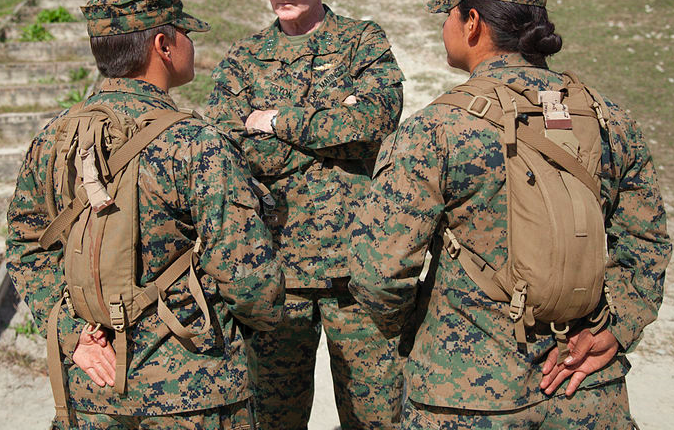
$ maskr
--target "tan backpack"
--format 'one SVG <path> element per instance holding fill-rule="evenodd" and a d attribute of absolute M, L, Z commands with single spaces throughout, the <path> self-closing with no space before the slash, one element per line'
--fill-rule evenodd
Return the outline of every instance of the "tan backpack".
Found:
<path fill-rule="evenodd" d="M 176 336 L 188 338 L 204 333 L 210 329 L 210 315 L 204 294 L 194 271 L 199 245 L 198 239 L 194 248 L 185 249 L 181 256 L 145 287 L 137 286 L 138 274 L 137 266 L 140 228 L 138 206 L 139 153 L 151 142 L 174 123 L 192 117 L 194 114 L 165 110 L 153 110 L 135 120 L 100 104 L 86 106 L 82 103 L 73 107 L 56 125 L 56 141 L 49 160 L 46 189 L 52 193 L 46 199 L 52 222 L 40 238 L 40 245 L 46 249 L 59 240 L 63 243 L 66 287 L 62 293 L 62 298 L 51 311 L 48 323 L 48 365 L 58 418 L 70 422 L 58 336 L 58 314 L 64 300 L 71 314 L 87 321 L 92 334 L 102 326 L 115 332 L 113 346 L 116 352 L 116 366 L 115 391 L 121 395 L 125 391 L 127 367 L 127 329 L 138 321 L 144 311 L 156 303 L 158 315 Z M 164 303 L 165 292 L 190 267 L 189 290 L 203 313 L 204 323 L 200 331 L 194 332 L 183 326 Z M 64 210 L 56 214 L 55 194 L 63 199 Z"/>
<path fill-rule="evenodd" d="M 453 105 L 488 121 L 501 130 L 506 172 L 508 258 L 503 267 L 496 271 L 478 255 L 463 246 L 448 227 L 444 229 L 444 246 L 453 258 L 458 259 L 468 275 L 492 300 L 510 303 L 510 316 L 515 325 L 515 334 L 519 349 L 526 349 L 526 327 L 533 327 L 536 322 L 549 324 L 560 348 L 559 363 L 568 355 L 567 334 L 577 319 L 589 317 L 591 330 L 595 333 L 604 326 L 612 309 L 611 297 L 604 286 L 606 243 L 599 182 L 602 151 L 602 128 L 607 128 L 603 115 L 609 111 L 599 93 L 580 82 L 571 72 L 565 72 L 563 87 L 558 91 L 538 91 L 488 78 L 473 78 L 432 103 Z M 608 306 L 596 312 L 603 292 L 607 295 Z"/>

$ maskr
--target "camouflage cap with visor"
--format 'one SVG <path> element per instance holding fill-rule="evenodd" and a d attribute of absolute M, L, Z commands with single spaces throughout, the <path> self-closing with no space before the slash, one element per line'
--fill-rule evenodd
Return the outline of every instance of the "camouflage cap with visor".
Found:
<path fill-rule="evenodd" d="M 451 9 L 459 4 L 463 0 L 430 0 L 427 4 L 428 10 L 432 13 L 449 13 Z M 514 3 L 537 6 L 546 7 L 546 0 L 493 0 L 496 1 L 504 1 Z"/>
<path fill-rule="evenodd" d="M 183 3 L 179 0 L 89 0 L 86 5 L 81 7 L 84 16 L 88 22 L 87 28 L 90 37 L 105 36 L 122 34 L 145 30 L 167 24 L 171 24 L 178 28 L 189 31 L 204 32 L 210 29 L 210 25 L 183 12 Z"/>

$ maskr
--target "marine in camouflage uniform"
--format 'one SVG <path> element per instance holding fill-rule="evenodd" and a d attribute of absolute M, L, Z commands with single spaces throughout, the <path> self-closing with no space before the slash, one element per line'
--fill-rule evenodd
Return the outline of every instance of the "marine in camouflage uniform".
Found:
<path fill-rule="evenodd" d="M 438 259 L 434 285 L 418 288 L 418 279 L 424 265 L 426 251 L 437 236 L 445 211 L 449 216 L 449 225 L 458 239 L 497 270 L 507 260 L 507 222 L 506 179 L 501 131 L 489 122 L 459 108 L 447 105 L 429 105 L 406 120 L 396 133 L 384 141 L 376 163 L 370 195 L 358 215 L 352 241 L 352 281 L 349 288 L 382 328 L 406 338 L 410 320 L 419 322 L 404 370 L 409 399 L 405 406 L 402 429 L 418 429 L 551 428 L 632 428 L 624 378 L 630 367 L 625 354 L 635 349 L 644 327 L 655 319 L 662 299 L 664 272 L 671 254 L 665 214 L 652 159 L 639 128 L 625 111 L 607 99 L 614 148 L 605 137 L 602 146 L 601 191 L 608 241 L 608 263 L 605 279 L 617 311 L 606 328 L 619 341 L 619 351 L 604 368 L 588 375 L 573 396 L 565 396 L 566 383 L 550 396 L 541 389 L 544 362 L 557 343 L 549 328 L 529 333 L 526 355 L 518 351 L 508 304 L 492 301 L 447 251 L 432 248 Z M 486 59 L 471 70 L 471 77 L 484 77 L 522 85 L 535 90 L 558 90 L 563 82 L 562 75 L 528 62 L 518 53 L 508 53 Z M 446 12 L 459 2 L 437 2 L 433 5 Z"/>
<path fill-rule="evenodd" d="M 243 154 L 214 128 L 201 119 L 189 118 L 175 123 L 155 139 L 141 152 L 138 184 L 140 237 L 139 286 L 146 285 L 200 237 L 203 246 L 200 258 L 201 282 L 211 309 L 211 330 L 195 338 L 190 347 L 170 333 L 155 311 L 148 312 L 129 331 L 129 356 L 126 393 L 121 397 L 109 386 L 100 387 L 79 367 L 73 364 L 73 355 L 86 322 L 71 315 L 64 304 L 58 323 L 59 341 L 66 367 L 70 407 L 76 410 L 77 425 L 86 429 L 133 428 L 249 428 L 251 410 L 248 406 L 252 392 L 249 385 L 243 325 L 256 329 L 268 330 L 281 321 L 284 297 L 282 275 L 274 253 L 271 235 L 258 214 L 259 202 L 251 187 L 251 178 Z M 7 267 L 16 288 L 30 308 L 41 333 L 45 334 L 49 311 L 59 300 L 65 285 L 62 245 L 58 244 L 46 250 L 39 246 L 38 239 L 51 221 L 45 199 L 50 153 L 55 141 L 57 118 L 34 138 L 20 171 L 14 196 L 8 214 Z M 180 31 L 206 31 L 207 24 L 181 13 L 181 1 L 160 0 L 150 12 L 145 2 L 93 1 L 83 8 L 92 37 L 128 33 L 170 23 Z M 176 111 L 177 107 L 166 91 L 144 80 L 125 78 L 104 79 L 99 91 L 86 101 L 86 105 L 101 104 L 134 118 L 157 109 Z M 183 323 L 203 319 L 188 290 L 186 272 L 167 292 L 166 302 Z M 62 209 L 62 200 L 57 192 L 57 206 Z M 113 8 L 121 15 L 111 17 Z"/>
<path fill-rule="evenodd" d="M 269 187 L 278 207 L 267 219 L 282 261 L 287 286 L 286 319 L 276 331 L 255 335 L 252 369 L 256 374 L 255 386 L 258 416 L 263 429 L 306 429 L 312 405 L 315 359 L 322 325 L 326 332 L 339 417 L 344 429 L 383 429 L 391 427 L 401 405 L 402 377 L 394 340 L 386 340 L 347 290 L 349 238 L 355 211 L 361 207 L 370 182 L 371 169 L 382 139 L 397 126 L 401 112 L 403 75 L 396 62 L 383 30 L 372 21 L 360 21 L 338 16 L 325 6 L 325 16 L 319 28 L 305 35 L 292 37 L 285 35 L 279 20 L 261 32 L 235 43 L 213 74 L 215 85 L 206 114 L 243 147 L 254 176 Z M 245 124 L 252 112 L 277 109 L 273 133 L 245 129 Z M 323 8 L 319 0 L 311 0 L 311 4 Z"/>

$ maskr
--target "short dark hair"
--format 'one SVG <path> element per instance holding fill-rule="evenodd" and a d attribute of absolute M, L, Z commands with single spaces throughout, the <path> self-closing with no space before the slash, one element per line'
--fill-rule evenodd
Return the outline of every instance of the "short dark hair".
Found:
<path fill-rule="evenodd" d="M 547 67 L 545 58 L 560 51 L 562 46 L 562 37 L 555 33 L 555 25 L 549 21 L 547 10 L 543 7 L 502 1 L 484 0 L 463 0 L 458 5 L 463 21 L 468 20 L 470 9 L 475 9 L 492 30 L 496 47 L 507 52 L 518 52 L 528 61 L 535 65 L 542 67 Z"/>
<path fill-rule="evenodd" d="M 123 34 L 93 37 L 90 38 L 90 45 L 98 68 L 102 75 L 109 78 L 127 77 L 140 73 L 147 66 L 149 59 L 148 52 L 157 34 L 164 34 L 171 42 L 175 42 L 176 32 L 175 26 L 169 24 L 135 32 Z"/>

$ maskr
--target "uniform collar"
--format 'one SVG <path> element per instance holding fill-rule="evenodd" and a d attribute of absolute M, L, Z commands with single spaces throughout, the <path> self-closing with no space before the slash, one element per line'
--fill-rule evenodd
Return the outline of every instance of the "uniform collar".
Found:
<path fill-rule="evenodd" d="M 300 57 L 307 55 L 324 55 L 340 51 L 339 30 L 336 16 L 329 7 L 324 5 L 326 14 L 320 27 L 311 33 L 311 36 L 304 47 L 298 47 L 288 52 L 278 45 L 283 34 L 278 19 L 268 28 L 262 33 L 260 40 L 260 44 L 255 55 L 259 60 L 280 60 L 289 63 L 291 63 Z"/>
<path fill-rule="evenodd" d="M 100 92 L 120 92 L 132 94 L 144 97 L 157 99 L 175 109 L 178 110 L 177 106 L 168 93 L 153 84 L 142 80 L 125 78 L 107 78 L 100 84 Z"/>
<path fill-rule="evenodd" d="M 489 58 L 476 66 L 476 67 L 471 74 L 471 78 L 482 75 L 488 74 L 495 69 L 510 68 L 533 67 L 537 67 L 523 58 L 523 56 L 519 53 L 508 53 Z"/>

